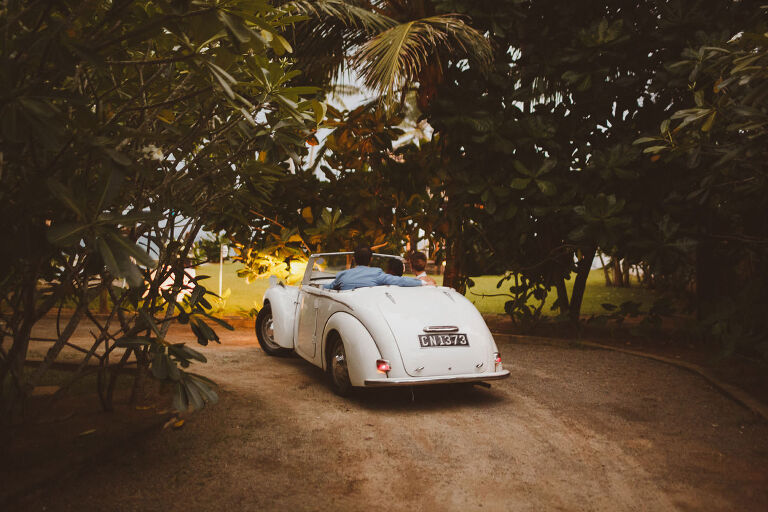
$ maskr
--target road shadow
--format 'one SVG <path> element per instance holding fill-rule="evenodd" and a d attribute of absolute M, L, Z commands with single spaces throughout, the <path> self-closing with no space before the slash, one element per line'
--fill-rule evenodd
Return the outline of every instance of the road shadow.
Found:
<path fill-rule="evenodd" d="M 319 392 L 324 400 L 343 400 L 365 409 L 380 411 L 400 411 L 417 410 L 422 411 L 469 407 L 486 407 L 509 402 L 510 397 L 502 395 L 499 391 L 500 384 L 493 383 L 490 388 L 466 383 L 382 388 L 355 388 L 349 397 L 339 397 L 334 394 L 329 385 L 327 373 L 293 353 L 278 357 L 271 357 L 263 355 L 278 372 L 295 372 L 299 389 L 314 388 Z"/>
<path fill-rule="evenodd" d="M 366 389 L 355 389 L 352 395 L 347 398 L 350 402 L 367 410 L 392 412 L 401 411 L 431 411 L 451 409 L 480 408 L 484 409 L 508 402 L 507 398 L 503 396 L 493 387 L 489 389 L 470 384 L 440 384 L 420 386 Z"/>

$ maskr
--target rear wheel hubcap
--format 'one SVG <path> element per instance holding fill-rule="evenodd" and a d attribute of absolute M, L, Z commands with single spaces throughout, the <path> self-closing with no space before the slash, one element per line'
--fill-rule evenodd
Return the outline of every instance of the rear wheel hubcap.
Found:
<path fill-rule="evenodd" d="M 267 345 L 273 348 L 280 348 L 277 344 L 274 339 L 274 325 L 272 316 L 270 315 L 264 319 L 261 325 L 261 330 L 262 336 L 264 340 Z"/>
<path fill-rule="evenodd" d="M 332 359 L 332 374 L 334 381 L 338 387 L 346 387 L 350 384 L 344 348 L 342 343 L 338 341 Z"/>

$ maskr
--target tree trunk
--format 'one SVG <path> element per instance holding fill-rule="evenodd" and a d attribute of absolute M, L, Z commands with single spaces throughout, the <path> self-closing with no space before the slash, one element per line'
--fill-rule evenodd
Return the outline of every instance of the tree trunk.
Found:
<path fill-rule="evenodd" d="M 577 263 L 577 270 L 571 297 L 569 311 L 569 315 L 572 322 L 577 323 L 579 320 L 580 312 L 587 281 L 596 250 L 596 245 L 588 248 L 584 251 L 583 256 Z"/>
<path fill-rule="evenodd" d="M 26 359 L 29 345 L 29 340 L 32 329 L 36 321 L 35 309 L 36 287 L 36 281 L 30 279 L 22 291 L 21 304 L 23 312 L 12 339 L 12 344 L 0 367 L 0 386 L 9 386 L 5 389 L 0 389 L 0 411 L 5 418 L 9 420 L 13 415 L 15 406 L 24 398 L 24 363 Z"/>
<path fill-rule="evenodd" d="M 624 263 L 622 271 L 623 277 L 623 286 L 627 288 L 631 287 L 630 286 L 630 266 L 625 260 L 625 265 Z"/>
<path fill-rule="evenodd" d="M 569 300 L 564 278 L 557 279 L 556 287 L 558 299 L 559 309 L 559 313 L 562 315 L 566 314 L 569 310 Z"/>
<path fill-rule="evenodd" d="M 417 251 L 418 242 L 419 240 L 416 232 L 412 232 L 408 234 L 408 242 L 410 254 L 409 255 Z"/>
<path fill-rule="evenodd" d="M 611 261 L 611 265 L 613 273 L 613 278 L 612 280 L 615 287 L 623 287 L 623 281 L 621 265 L 620 261 L 617 257 L 612 257 Z"/>
<path fill-rule="evenodd" d="M 106 287 L 101 290 L 99 297 L 99 314 L 109 314 L 108 301 L 108 291 Z"/>
<path fill-rule="evenodd" d="M 446 262 L 445 271 L 443 277 L 443 286 L 450 287 L 463 294 L 465 292 L 464 273 L 461 254 L 461 244 L 458 235 L 451 238 L 446 238 Z"/>
<path fill-rule="evenodd" d="M 601 263 L 602 269 L 604 273 L 605 282 L 605 286 L 607 287 L 611 287 L 612 283 L 609 270 L 605 263 L 601 252 L 599 251 L 598 250 L 597 254 Z"/>

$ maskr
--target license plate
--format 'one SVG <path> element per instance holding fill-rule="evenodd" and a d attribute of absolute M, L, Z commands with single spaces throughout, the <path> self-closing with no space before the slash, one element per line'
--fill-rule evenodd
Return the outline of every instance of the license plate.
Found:
<path fill-rule="evenodd" d="M 469 346 L 467 335 L 462 333 L 457 333 L 453 334 L 436 334 L 418 335 L 421 349 L 422 348 L 453 346 Z"/>

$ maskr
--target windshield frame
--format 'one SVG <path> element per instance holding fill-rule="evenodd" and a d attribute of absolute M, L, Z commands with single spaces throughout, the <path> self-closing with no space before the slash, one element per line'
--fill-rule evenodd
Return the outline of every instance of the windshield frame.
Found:
<path fill-rule="evenodd" d="M 337 274 L 343 270 L 334 271 L 334 275 L 323 278 L 324 277 L 316 277 L 313 281 L 312 276 L 315 261 L 319 258 L 334 256 L 353 256 L 354 252 L 329 252 L 327 253 L 318 253 L 310 255 L 302 282 L 302 286 L 309 285 L 311 282 L 323 279 L 334 279 L 336 274 Z M 372 258 L 376 257 L 383 258 L 391 258 L 399 260 L 405 264 L 405 259 L 399 256 L 389 254 L 373 253 Z"/>

